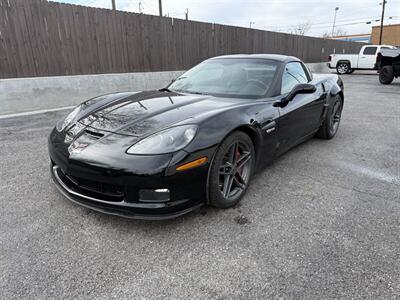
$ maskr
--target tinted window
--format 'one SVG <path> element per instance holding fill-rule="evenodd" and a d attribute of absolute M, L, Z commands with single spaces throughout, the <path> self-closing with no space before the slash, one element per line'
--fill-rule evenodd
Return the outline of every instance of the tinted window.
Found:
<path fill-rule="evenodd" d="M 196 66 L 182 75 L 169 86 L 170 90 L 183 93 L 192 93 L 209 94 L 217 96 L 245 98 L 260 98 L 267 94 L 273 82 L 278 65 L 277 62 L 264 59 L 220 58 L 218 59 L 210 59 Z"/>
<path fill-rule="evenodd" d="M 296 85 L 300 83 L 306 83 L 308 82 L 308 78 L 301 64 L 297 62 L 291 62 L 293 63 L 288 63 L 285 68 L 282 79 L 282 83 L 281 94 L 285 94 L 290 92 L 293 88 Z"/>
<path fill-rule="evenodd" d="M 378 47 L 366 47 L 363 52 L 364 55 L 375 55 L 377 48 Z"/>

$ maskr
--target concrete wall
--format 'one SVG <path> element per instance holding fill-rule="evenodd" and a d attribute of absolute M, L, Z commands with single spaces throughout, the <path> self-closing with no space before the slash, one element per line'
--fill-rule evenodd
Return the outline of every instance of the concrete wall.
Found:
<path fill-rule="evenodd" d="M 69 106 L 77 105 L 83 101 L 102 94 L 125 91 L 133 91 L 154 89 L 166 86 L 171 80 L 179 76 L 184 71 L 168 71 L 164 72 L 129 73 L 117 74 L 88 75 L 70 76 L 7 79 L 0 80 L 0 115 L 4 115 L 48 109 L 52 109 Z M 330 72 L 325 63 L 306 64 L 313 73 L 326 73 Z"/>
<path fill-rule="evenodd" d="M 310 63 L 306 64 L 309 69 L 312 73 L 330 73 L 334 71 L 335 70 L 332 70 L 327 67 L 327 63 L 323 62 L 325 63 Z"/>
<path fill-rule="evenodd" d="M 45 77 L 8 79 L 4 79 L 0 80 L 0 115 L 55 108 L 76 105 L 87 99 L 103 94 L 121 91 L 133 91 L 154 89 L 164 87 L 173 79 L 182 74 L 182 71 L 168 71 L 166 72 L 130 73 L 116 74 L 87 75 L 71 76 Z"/>

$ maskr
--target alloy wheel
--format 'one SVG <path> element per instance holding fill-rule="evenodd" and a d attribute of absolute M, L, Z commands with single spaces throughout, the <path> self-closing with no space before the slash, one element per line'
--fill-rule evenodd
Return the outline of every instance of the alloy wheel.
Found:
<path fill-rule="evenodd" d="M 223 197 L 227 200 L 235 200 L 245 191 L 250 178 L 252 163 L 252 159 L 250 147 L 244 143 L 237 141 L 232 144 L 225 155 L 219 168 L 219 186 Z"/>
<path fill-rule="evenodd" d="M 338 73 L 342 74 L 346 74 L 349 70 L 349 66 L 346 64 L 341 64 L 337 67 Z"/>
<path fill-rule="evenodd" d="M 340 100 L 337 100 L 334 105 L 332 111 L 331 117 L 330 120 L 330 130 L 332 135 L 333 135 L 337 132 L 339 125 L 341 117 L 342 108 L 342 104 Z"/>

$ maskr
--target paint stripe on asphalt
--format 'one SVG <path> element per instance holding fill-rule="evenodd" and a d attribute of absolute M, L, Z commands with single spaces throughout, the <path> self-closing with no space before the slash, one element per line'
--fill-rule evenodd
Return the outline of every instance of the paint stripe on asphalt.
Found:
<path fill-rule="evenodd" d="M 389 183 L 400 184 L 400 176 L 380 171 L 381 170 L 376 170 L 362 166 L 353 164 L 348 162 L 341 162 L 340 164 L 346 168 L 356 173 L 375 179 L 387 182 Z"/>
<path fill-rule="evenodd" d="M 16 117 L 20 117 L 33 115 L 45 113 L 49 112 L 53 112 L 71 109 L 75 107 L 76 106 L 68 106 L 66 107 L 57 108 L 49 109 L 39 110 L 27 112 L 17 113 L 14 114 L 0 115 L 0 119 L 12 118 Z"/>

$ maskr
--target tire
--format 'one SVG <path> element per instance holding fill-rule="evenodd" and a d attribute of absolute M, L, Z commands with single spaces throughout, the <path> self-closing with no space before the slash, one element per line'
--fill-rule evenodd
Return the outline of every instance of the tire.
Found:
<path fill-rule="evenodd" d="M 394 77 L 394 71 L 392 66 L 385 66 L 380 70 L 379 75 L 379 80 L 381 84 L 389 84 L 393 81 Z"/>
<path fill-rule="evenodd" d="M 348 73 L 349 70 L 351 70 L 349 63 L 338 63 L 336 69 L 336 70 L 339 75 L 343 75 Z"/>
<path fill-rule="evenodd" d="M 348 72 L 346 73 L 348 74 L 352 74 L 355 70 L 350 68 Z"/>
<path fill-rule="evenodd" d="M 336 134 L 338 130 L 340 122 L 342 110 L 343 108 L 343 100 L 340 95 L 336 95 L 333 102 L 331 103 L 333 104 L 328 107 L 328 110 L 321 126 L 319 130 L 316 135 L 318 138 L 327 139 L 332 139 Z"/>
<path fill-rule="evenodd" d="M 253 143 L 248 135 L 241 131 L 235 131 L 224 139 L 221 143 L 216 153 L 212 163 L 208 180 L 209 205 L 220 208 L 228 208 L 236 205 L 244 195 L 250 183 L 255 166 L 255 152 Z M 242 167 L 237 165 L 242 164 Z"/>

